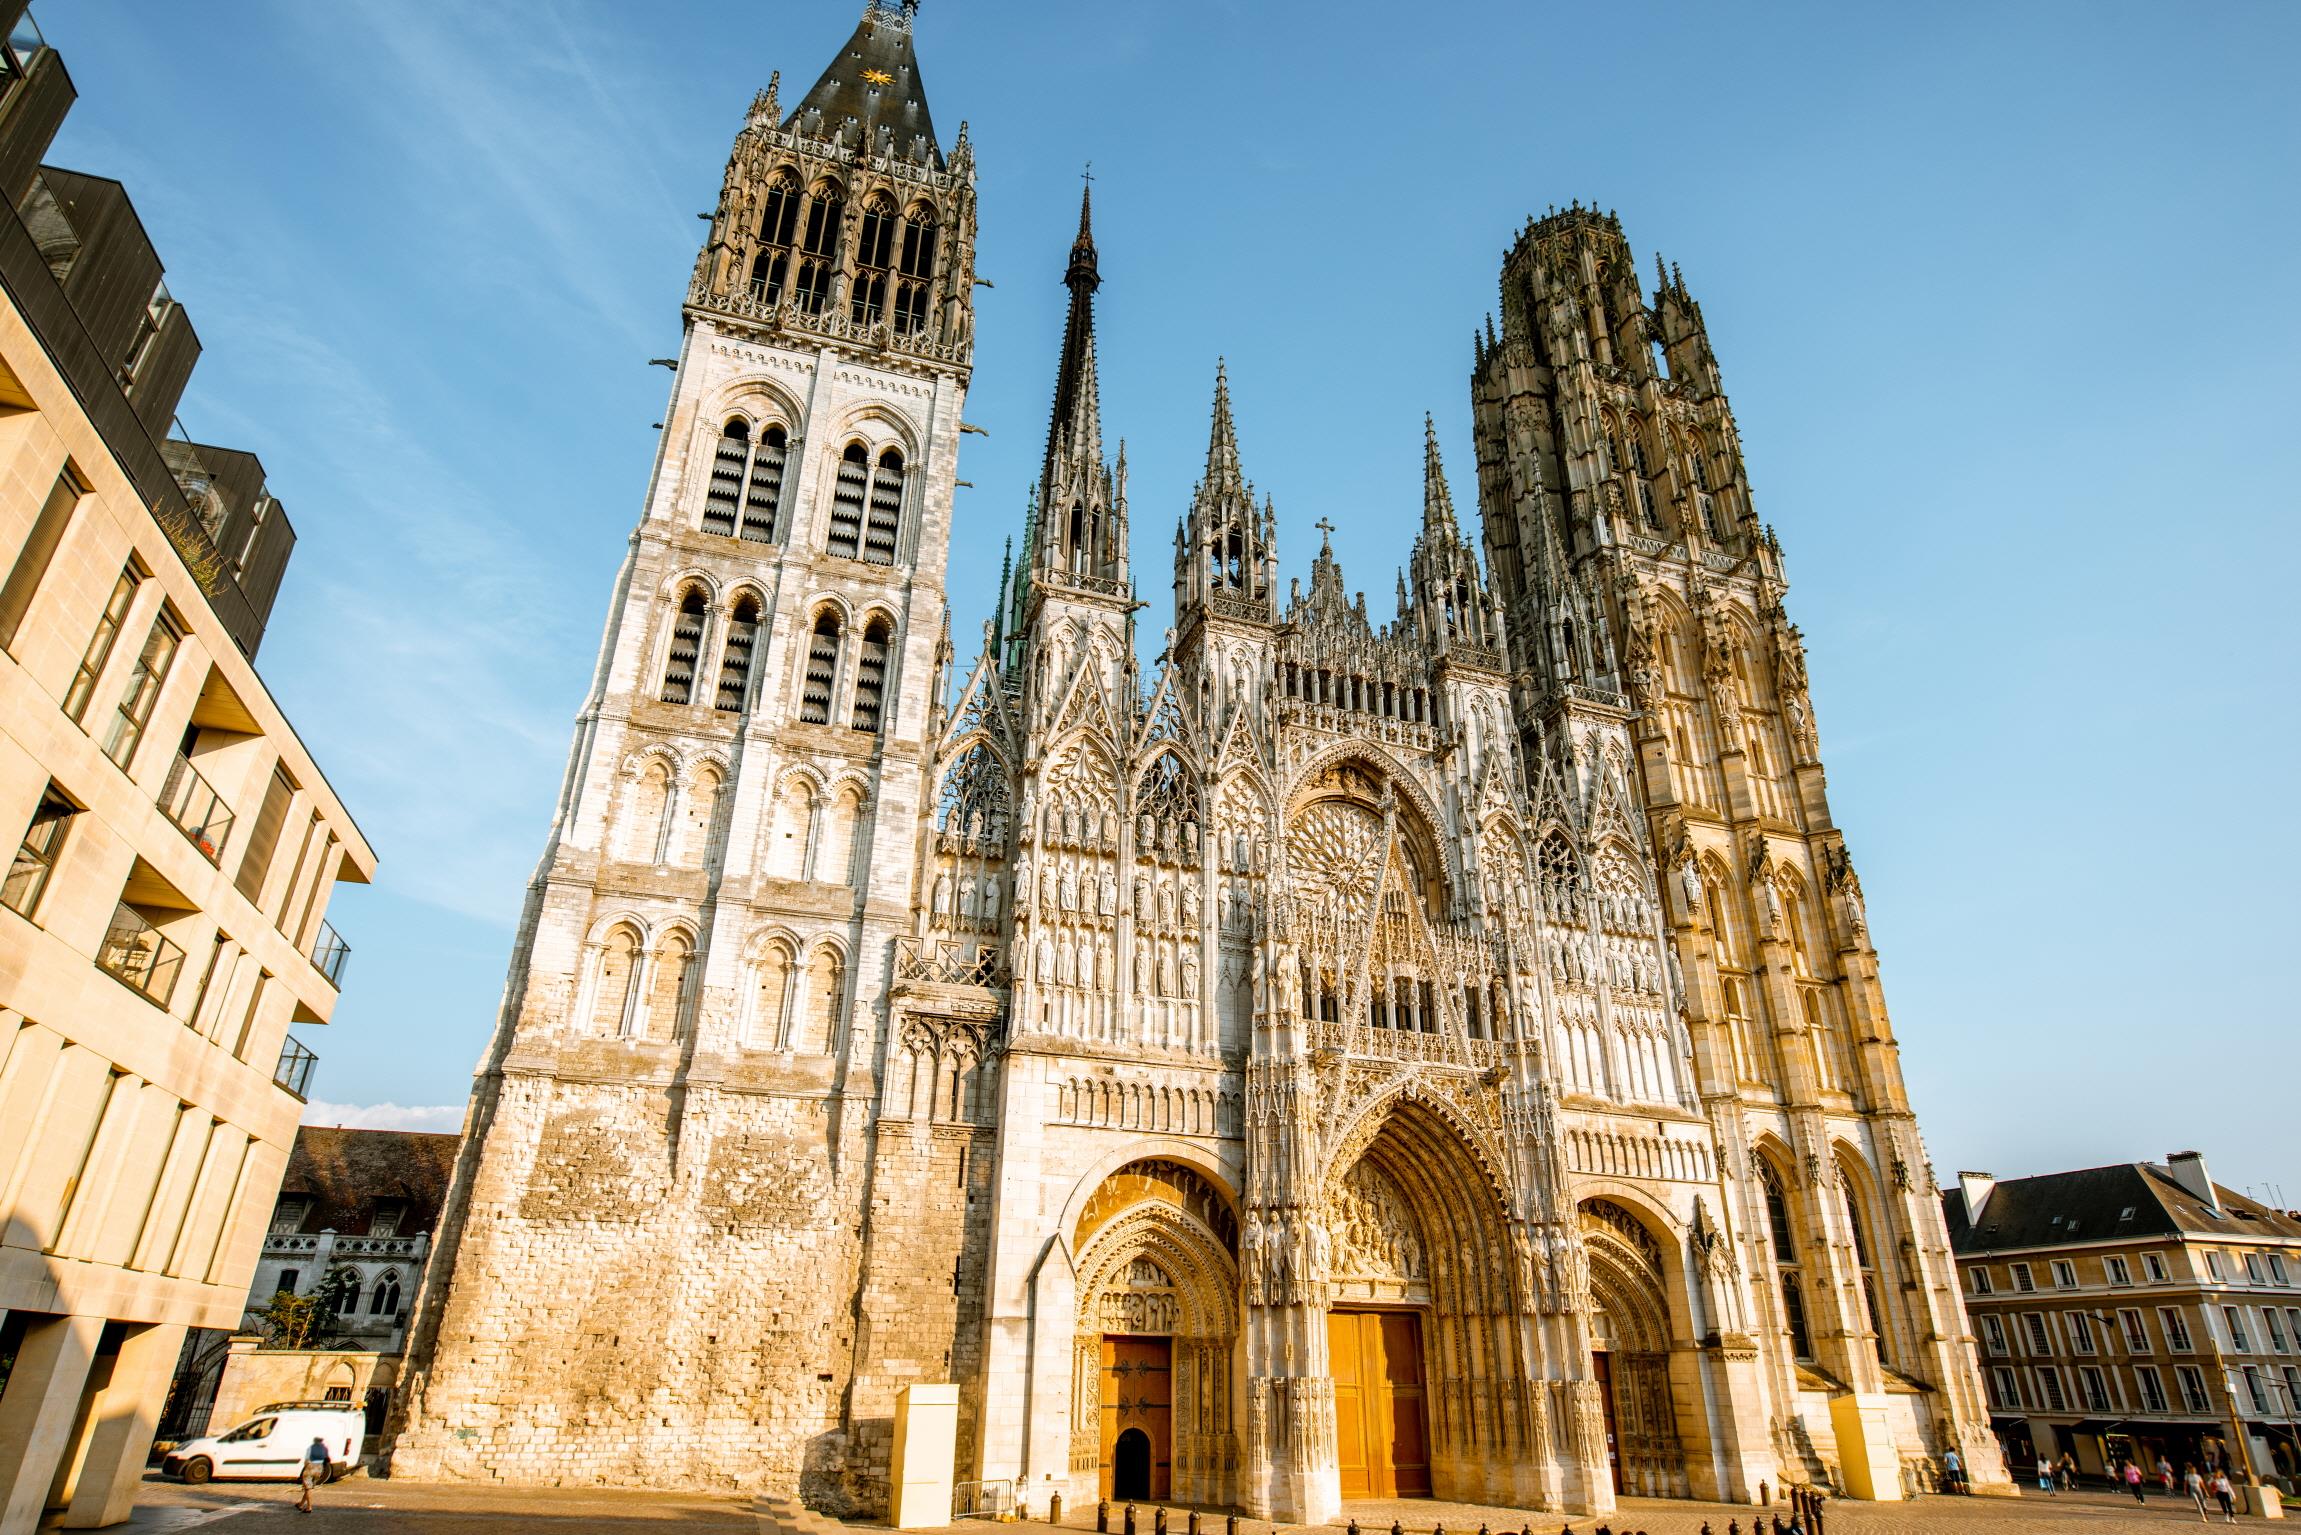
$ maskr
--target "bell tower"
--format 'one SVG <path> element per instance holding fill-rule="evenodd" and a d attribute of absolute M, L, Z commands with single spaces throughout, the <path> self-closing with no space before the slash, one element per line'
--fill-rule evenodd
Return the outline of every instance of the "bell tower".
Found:
<path fill-rule="evenodd" d="M 771 79 L 738 131 L 682 309 L 683 335 L 649 492 L 613 589 L 597 673 L 578 717 L 564 788 L 523 915 L 499 1021 L 476 1078 L 464 1147 L 415 1325 L 398 1463 L 423 1475 L 537 1484 L 596 1479 L 610 1465 L 656 1485 L 776 1485 L 842 1500 L 875 1474 L 868 1445 L 825 1458 L 820 1435 L 840 1418 L 859 1354 L 854 1301 L 869 1258 L 871 1121 L 893 951 L 911 909 L 937 683 L 947 647 L 945 582 L 962 407 L 971 364 L 976 167 L 964 125 L 947 154 L 933 127 L 914 49 L 915 4 L 871 0 L 832 63 L 793 109 Z"/>

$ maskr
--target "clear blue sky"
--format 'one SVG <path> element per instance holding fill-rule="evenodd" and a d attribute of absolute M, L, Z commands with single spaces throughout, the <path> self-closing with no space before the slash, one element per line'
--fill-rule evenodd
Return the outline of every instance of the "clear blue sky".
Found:
<path fill-rule="evenodd" d="M 1661 249 L 1702 300 L 1743 433 L 1760 513 L 1780 531 L 1807 636 L 1835 808 L 1862 868 L 1909 1079 L 1937 1167 L 2023 1173 L 2202 1149 L 2225 1184 L 2301 1183 L 2291 909 L 2301 888 L 2291 590 L 2296 512 L 2301 6 L 2278 4 L 1940 6 L 1053 4 L 927 0 L 918 48 L 944 141 L 971 118 L 983 173 L 980 334 L 954 564 L 954 633 L 969 651 L 1042 442 L 1081 161 L 1095 162 L 1105 427 L 1129 442 L 1139 581 L 1163 624 L 1171 532 L 1202 457 L 1214 358 L 1228 355 L 1248 472 L 1276 497 L 1288 574 L 1304 574 L 1323 514 L 1351 580 L 1385 610 L 1418 501 L 1421 416 L 1434 411 L 1461 505 L 1470 505 L 1469 335 L 1492 304 L 1500 254 L 1527 215 L 1576 198 L 1619 210 L 1644 266 Z M 771 68 L 802 92 L 851 29 L 855 0 L 625 6 L 594 0 L 166 6 L 53 0 L 38 11 L 82 90 L 55 159 L 126 180 L 208 348 L 182 414 L 195 436 L 259 451 L 302 537 L 264 654 L 264 672 L 382 854 L 381 882 L 336 902 L 356 955 L 336 1025 L 312 1033 L 328 1106 L 458 1106 L 495 1010 L 522 889 L 541 845 L 616 564 L 644 490 L 686 278 L 732 135 Z"/>

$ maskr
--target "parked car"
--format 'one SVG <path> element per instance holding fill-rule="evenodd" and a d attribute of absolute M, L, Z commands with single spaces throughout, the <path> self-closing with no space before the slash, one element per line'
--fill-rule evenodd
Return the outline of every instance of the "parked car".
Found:
<path fill-rule="evenodd" d="M 342 1476 L 357 1464 L 365 1427 L 365 1413 L 348 1403 L 336 1401 L 294 1401 L 266 1404 L 254 1417 L 222 1434 L 190 1440 L 173 1447 L 162 1460 L 162 1474 L 196 1485 L 212 1478 L 297 1480 L 306 1450 L 315 1438 L 323 1440 L 329 1453 L 328 1480 Z"/>

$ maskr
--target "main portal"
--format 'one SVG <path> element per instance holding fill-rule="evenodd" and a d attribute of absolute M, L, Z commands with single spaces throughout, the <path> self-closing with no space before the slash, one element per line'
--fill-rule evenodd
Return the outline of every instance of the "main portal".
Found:
<path fill-rule="evenodd" d="M 1428 1496 L 1431 1491 L 1420 1316 L 1409 1311 L 1336 1309 L 1328 1313 L 1330 1372 L 1334 1384 L 1337 1450 L 1342 1497 Z"/>

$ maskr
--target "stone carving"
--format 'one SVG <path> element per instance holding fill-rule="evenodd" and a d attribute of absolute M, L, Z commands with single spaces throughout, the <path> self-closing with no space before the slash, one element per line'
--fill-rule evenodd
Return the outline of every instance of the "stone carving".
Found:
<path fill-rule="evenodd" d="M 1387 1174 L 1363 1159 L 1336 1183 L 1328 1199 L 1324 1219 L 1335 1235 L 1335 1278 L 1369 1278 L 1414 1283 L 1428 1278 L 1423 1243 L 1404 1196 Z"/>

